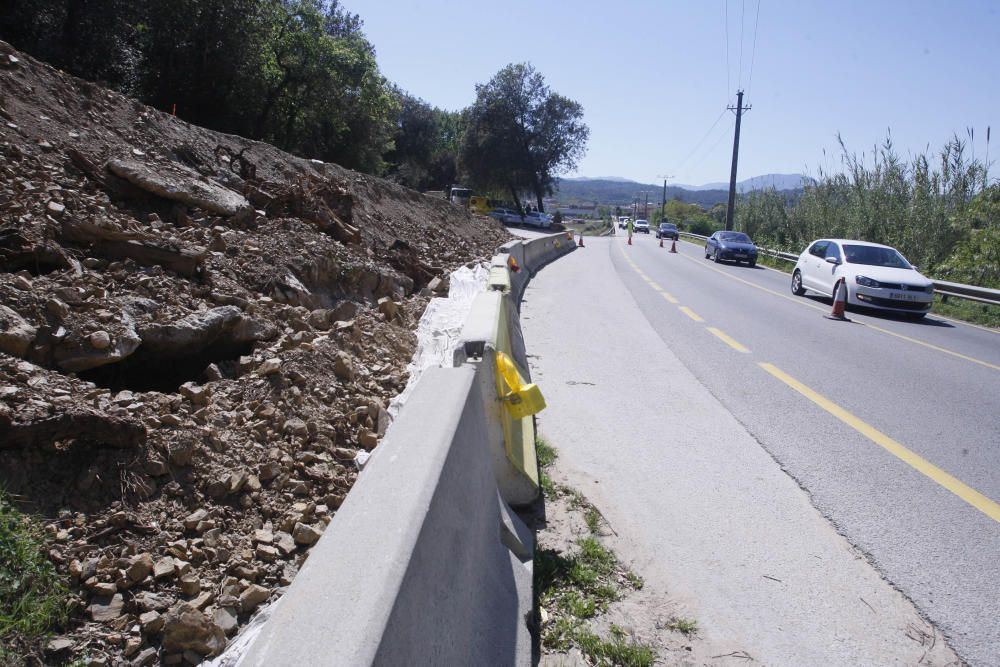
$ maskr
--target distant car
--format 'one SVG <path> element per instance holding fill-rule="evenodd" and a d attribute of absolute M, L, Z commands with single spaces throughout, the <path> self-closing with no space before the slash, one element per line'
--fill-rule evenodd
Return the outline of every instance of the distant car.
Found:
<path fill-rule="evenodd" d="M 717 231 L 706 241 L 705 250 L 705 259 L 711 258 L 718 263 L 724 260 L 740 262 L 746 261 L 750 267 L 755 267 L 758 256 L 758 249 L 746 233 L 731 231 Z"/>
<path fill-rule="evenodd" d="M 650 230 L 648 221 L 643 219 L 639 219 L 635 221 L 633 228 L 635 233 L 644 233 L 649 234 Z"/>
<path fill-rule="evenodd" d="M 800 296 L 809 290 L 829 297 L 833 296 L 834 287 L 841 279 L 845 279 L 848 305 L 874 308 L 906 314 L 915 319 L 921 318 L 931 309 L 934 292 L 933 282 L 921 274 L 893 247 L 863 241 L 836 239 L 822 239 L 812 242 L 800 256 L 793 270 L 791 288 L 793 294 Z"/>
<path fill-rule="evenodd" d="M 532 211 L 525 214 L 524 225 L 536 226 L 540 228 L 547 228 L 551 226 L 551 217 L 547 214 L 536 211 Z"/>
<path fill-rule="evenodd" d="M 668 239 L 679 240 L 679 234 L 676 225 L 671 223 L 660 223 L 656 233 L 656 237 Z"/>
<path fill-rule="evenodd" d="M 504 208 L 496 208 L 487 215 L 494 218 L 507 225 L 515 224 L 522 224 L 523 220 L 520 214 L 515 210 Z"/>
<path fill-rule="evenodd" d="M 630 220 L 630 218 L 626 217 L 619 217 L 618 221 L 620 225 L 618 225 L 620 229 L 625 229 L 627 228 L 627 224 Z"/>

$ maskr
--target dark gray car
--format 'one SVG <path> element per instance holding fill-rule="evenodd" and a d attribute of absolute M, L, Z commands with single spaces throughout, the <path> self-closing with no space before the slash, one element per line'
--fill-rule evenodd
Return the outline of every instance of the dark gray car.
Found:
<path fill-rule="evenodd" d="M 656 237 L 666 239 L 679 240 L 679 233 L 675 224 L 669 223 L 660 223 L 656 233 Z"/>
<path fill-rule="evenodd" d="M 758 249 L 749 236 L 742 232 L 728 231 L 716 231 L 707 241 L 705 247 L 705 259 L 711 258 L 716 262 L 726 261 L 747 262 L 750 267 L 755 266 L 758 255 Z"/>

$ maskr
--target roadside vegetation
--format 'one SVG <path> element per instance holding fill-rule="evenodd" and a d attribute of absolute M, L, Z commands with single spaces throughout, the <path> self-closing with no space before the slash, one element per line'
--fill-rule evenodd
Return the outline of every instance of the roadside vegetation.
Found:
<path fill-rule="evenodd" d="M 68 588 L 47 557 L 40 526 L 36 521 L 16 509 L 4 491 L 0 490 L 0 665 L 24 664 L 25 656 L 38 653 L 42 641 L 65 622 L 68 614 L 67 608 Z"/>
<path fill-rule="evenodd" d="M 637 640 L 615 624 L 604 634 L 595 631 L 595 621 L 608 610 L 610 604 L 643 587 L 642 579 L 619 562 L 613 553 L 602 544 L 599 533 L 606 526 L 600 512 L 579 492 L 566 486 L 553 483 L 546 471 L 555 461 L 556 453 L 543 439 L 537 438 L 536 445 L 543 491 L 547 502 L 565 501 L 571 511 L 582 516 L 586 531 L 576 538 L 570 550 L 539 549 L 534 556 L 534 589 L 540 616 L 539 625 L 541 647 L 544 652 L 565 652 L 576 647 L 593 665 L 652 666 L 657 658 L 652 646 Z"/>
<path fill-rule="evenodd" d="M 741 198 L 736 211 L 735 228 L 750 235 L 759 246 L 798 254 L 816 238 L 848 238 L 883 243 L 897 248 L 924 274 L 937 279 L 1000 289 L 1000 184 L 987 182 L 986 164 L 967 155 L 967 143 L 956 136 L 935 154 L 925 153 L 904 160 L 896 151 L 890 135 L 883 144 L 864 154 L 852 153 L 841 139 L 842 174 L 820 170 L 819 177 L 796 198 L 773 190 L 755 191 Z"/>

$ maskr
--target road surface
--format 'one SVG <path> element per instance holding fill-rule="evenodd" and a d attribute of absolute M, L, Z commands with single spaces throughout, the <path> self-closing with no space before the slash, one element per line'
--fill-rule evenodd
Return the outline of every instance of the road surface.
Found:
<path fill-rule="evenodd" d="M 915 664 L 932 639 L 943 633 L 962 659 L 974 665 L 1000 665 L 1000 441 L 1000 333 L 930 316 L 921 323 L 849 311 L 850 323 L 828 321 L 829 300 L 790 295 L 787 273 L 707 261 L 700 246 L 681 242 L 675 255 L 644 234 L 627 247 L 624 236 L 586 239 L 587 246 L 542 270 L 528 287 L 522 310 L 533 374 L 551 406 L 539 416 L 541 430 L 561 452 L 561 460 L 591 485 L 585 489 L 621 535 L 621 546 L 646 578 L 658 579 L 692 611 L 707 634 L 727 640 L 765 664 Z M 948 661 L 932 652 L 925 660 Z"/>

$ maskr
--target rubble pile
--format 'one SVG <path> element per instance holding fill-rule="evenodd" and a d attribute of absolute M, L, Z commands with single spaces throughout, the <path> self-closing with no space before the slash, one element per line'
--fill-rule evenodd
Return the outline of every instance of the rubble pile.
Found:
<path fill-rule="evenodd" d="M 24 647 L 26 661 L 56 663 L 81 658 L 90 665 L 195 664 L 219 651 L 257 609 L 289 584 L 358 476 L 357 452 L 373 450 L 389 424 L 388 401 L 403 389 L 415 342 L 413 331 L 432 291 L 447 291 L 447 274 L 458 266 L 487 257 L 509 237 L 500 225 L 396 185 L 331 165 L 295 158 L 268 145 L 205 130 L 37 62 L 0 41 L 0 482 L 23 509 L 45 519 L 51 559 L 72 581 L 71 624 L 44 647 Z"/>

